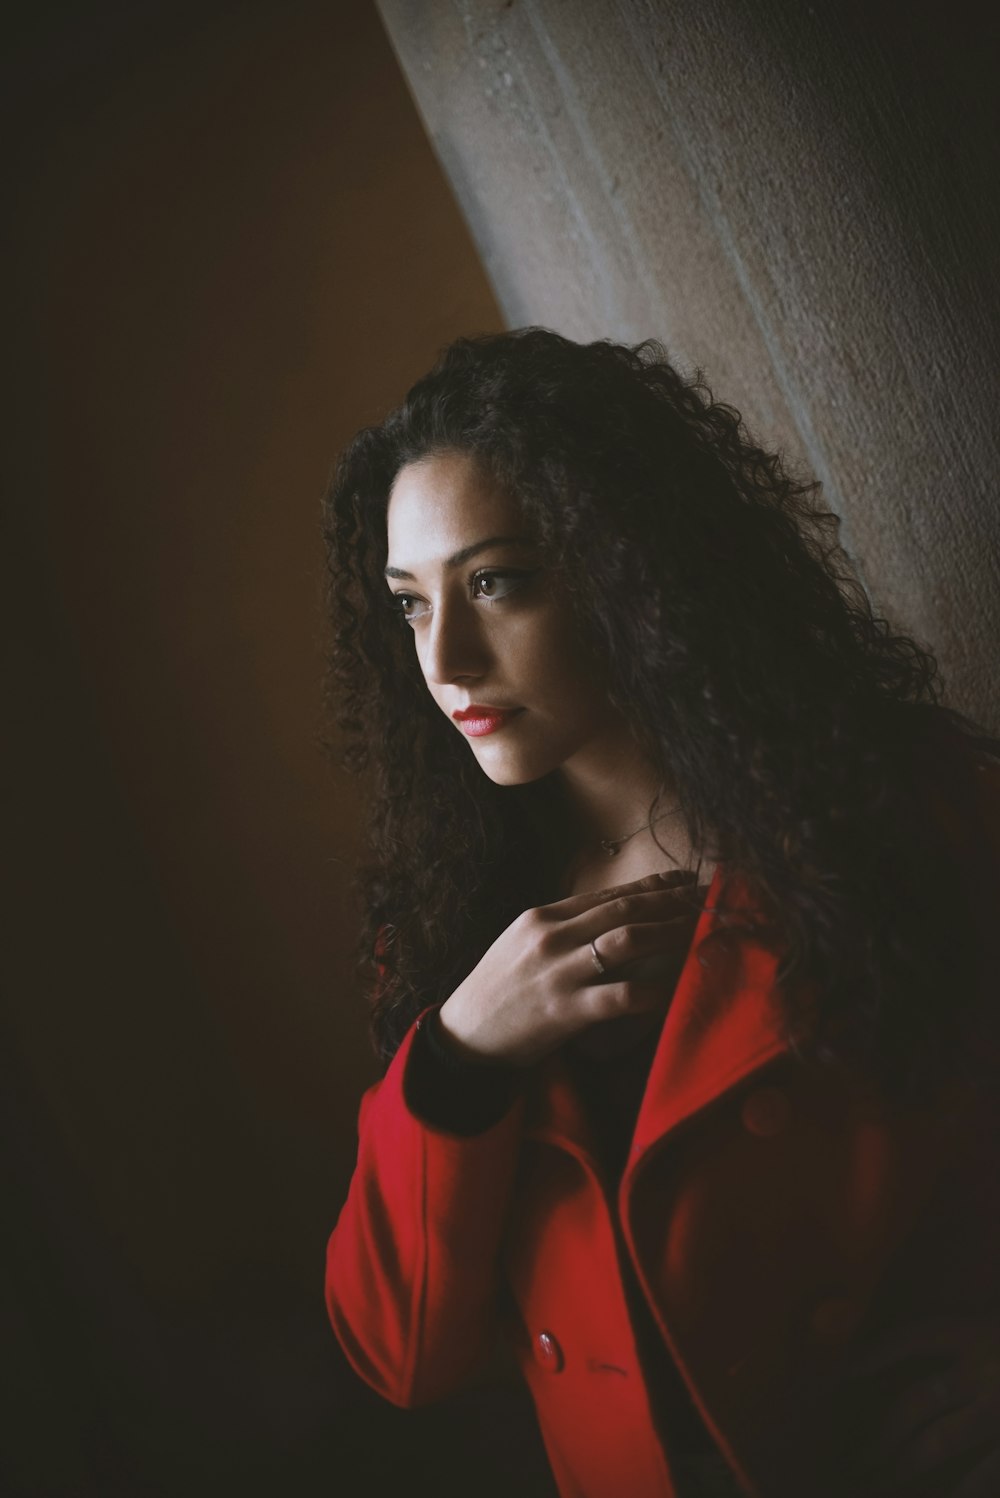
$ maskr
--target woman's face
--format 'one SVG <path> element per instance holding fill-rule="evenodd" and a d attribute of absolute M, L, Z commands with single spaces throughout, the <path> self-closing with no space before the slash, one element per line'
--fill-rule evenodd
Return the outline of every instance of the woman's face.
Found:
<path fill-rule="evenodd" d="M 457 731 L 463 733 L 484 773 L 499 785 L 531 782 L 623 734 L 623 720 L 607 701 L 603 678 L 584 642 L 558 576 L 547 567 L 513 500 L 478 470 L 469 454 L 448 451 L 404 466 L 394 482 L 388 508 L 388 586 L 402 615 L 399 627 L 412 630 L 418 662 L 432 697 Z"/>

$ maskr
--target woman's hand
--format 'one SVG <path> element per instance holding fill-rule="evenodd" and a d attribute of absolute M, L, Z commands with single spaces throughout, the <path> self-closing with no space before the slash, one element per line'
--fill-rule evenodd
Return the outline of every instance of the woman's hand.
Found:
<path fill-rule="evenodd" d="M 907 1493 L 914 1482 L 922 1493 L 938 1490 L 923 1486 L 920 1479 L 931 1479 L 935 1471 L 945 1465 L 961 1475 L 949 1478 L 948 1498 L 995 1498 L 1000 1492 L 1000 1326 L 996 1322 L 957 1318 L 936 1318 L 905 1327 L 865 1352 L 851 1370 L 851 1378 L 883 1375 L 908 1362 L 915 1364 L 913 1376 L 889 1408 L 885 1424 L 868 1454 L 871 1478 L 876 1481 L 878 1494 Z"/>
<path fill-rule="evenodd" d="M 704 892 L 690 871 L 671 871 L 610 889 L 576 896 L 524 912 L 500 936 L 439 1011 L 443 1037 L 464 1055 L 526 1066 L 535 1063 L 582 1030 L 601 1021 L 667 1007 L 690 944 Z M 600 975 L 592 957 L 591 940 L 607 972 Z"/>

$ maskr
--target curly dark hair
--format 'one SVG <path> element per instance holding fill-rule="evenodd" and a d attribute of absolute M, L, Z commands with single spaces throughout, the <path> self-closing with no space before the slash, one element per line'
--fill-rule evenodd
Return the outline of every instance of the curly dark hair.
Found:
<path fill-rule="evenodd" d="M 362 962 L 377 964 L 370 1021 L 377 1052 L 387 1064 L 419 1010 L 448 996 L 517 913 L 553 897 L 537 813 L 552 779 L 502 788 L 489 781 L 426 690 L 410 637 L 385 590 L 386 514 L 391 485 L 402 466 L 433 453 L 466 452 L 517 500 L 550 565 L 559 569 L 591 646 L 611 669 L 612 696 L 682 805 L 691 844 L 744 881 L 761 913 L 756 938 L 781 941 L 780 988 L 788 1036 L 798 1055 L 860 1064 L 886 1088 L 920 1088 L 953 1047 L 962 1005 L 971 1003 L 975 973 L 963 974 L 961 953 L 975 948 L 960 858 L 928 807 L 934 785 L 968 798 L 976 756 L 1000 757 L 1000 743 L 942 701 L 933 655 L 877 615 L 837 537 L 839 520 L 819 504 L 819 488 L 754 443 L 736 410 L 714 400 L 700 373 L 685 379 L 671 366 L 659 342 L 578 344 L 541 327 L 455 340 L 382 423 L 359 431 L 339 460 L 325 506 L 334 640 L 330 680 L 341 762 L 368 779 L 372 862 L 360 873 Z"/>

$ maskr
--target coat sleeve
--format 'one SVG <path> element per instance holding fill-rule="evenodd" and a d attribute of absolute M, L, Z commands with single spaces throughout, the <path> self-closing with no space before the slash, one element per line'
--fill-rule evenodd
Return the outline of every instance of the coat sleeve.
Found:
<path fill-rule="evenodd" d="M 329 1242 L 325 1284 L 327 1305 L 333 1328 L 354 1370 L 377 1392 L 399 1406 L 410 1407 L 439 1399 L 461 1387 L 494 1351 L 499 1290 L 499 1250 L 516 1168 L 523 1105 L 519 1096 L 497 1122 L 478 1134 L 462 1136 L 424 1122 L 410 1107 L 405 1083 L 415 1036 L 431 1010 L 415 1020 L 383 1078 L 364 1094 L 360 1108 L 358 1158 L 348 1195 Z"/>

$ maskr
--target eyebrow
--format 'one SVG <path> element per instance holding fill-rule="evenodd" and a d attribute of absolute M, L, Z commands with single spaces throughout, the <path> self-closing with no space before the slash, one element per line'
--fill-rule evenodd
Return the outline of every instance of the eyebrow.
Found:
<path fill-rule="evenodd" d="M 460 550 L 446 559 L 444 566 L 449 569 L 459 566 L 487 548 L 498 546 L 529 546 L 534 544 L 531 538 L 526 536 L 516 537 L 501 537 L 497 536 L 480 540 Z M 405 570 L 390 566 L 386 566 L 384 574 L 386 578 L 414 580 L 414 574 Z"/>

